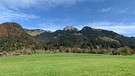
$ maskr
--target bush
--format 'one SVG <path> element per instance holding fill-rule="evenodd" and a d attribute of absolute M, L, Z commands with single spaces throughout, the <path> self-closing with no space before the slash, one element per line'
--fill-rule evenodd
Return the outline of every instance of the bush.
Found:
<path fill-rule="evenodd" d="M 116 50 L 112 50 L 112 55 L 117 55 L 118 53 L 118 51 Z"/>
<path fill-rule="evenodd" d="M 58 53 L 60 51 L 58 50 L 54 50 L 53 53 Z"/>
<path fill-rule="evenodd" d="M 131 48 L 127 47 L 123 47 L 125 48 L 120 48 L 120 54 L 123 55 L 132 55 L 134 52 Z"/>
<path fill-rule="evenodd" d="M 97 54 L 97 50 L 95 49 L 93 49 L 88 52 L 88 53 Z"/>

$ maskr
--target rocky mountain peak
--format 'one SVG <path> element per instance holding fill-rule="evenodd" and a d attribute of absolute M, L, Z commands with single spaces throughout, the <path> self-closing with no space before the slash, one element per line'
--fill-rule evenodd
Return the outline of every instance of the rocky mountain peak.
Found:
<path fill-rule="evenodd" d="M 78 29 L 74 27 L 69 25 L 70 26 L 67 26 L 62 30 L 67 31 L 73 31 Z"/>

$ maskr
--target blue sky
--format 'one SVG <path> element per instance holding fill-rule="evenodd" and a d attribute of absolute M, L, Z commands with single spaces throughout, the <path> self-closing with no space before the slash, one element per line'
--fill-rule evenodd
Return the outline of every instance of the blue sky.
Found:
<path fill-rule="evenodd" d="M 63 29 L 65 26 L 70 25 L 71 25 L 79 29 L 80 29 L 85 26 L 89 26 L 93 28 L 97 28 L 109 30 L 114 31 L 120 34 L 127 36 L 135 36 L 135 0 L 1 0 L 0 3 L 0 23 L 7 22 L 16 22 L 20 24 L 23 28 L 32 29 L 41 29 L 54 31 L 58 29 Z"/>

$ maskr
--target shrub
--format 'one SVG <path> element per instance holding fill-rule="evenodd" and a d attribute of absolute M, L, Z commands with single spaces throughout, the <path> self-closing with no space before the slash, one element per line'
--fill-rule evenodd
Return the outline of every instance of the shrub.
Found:
<path fill-rule="evenodd" d="M 48 50 L 44 53 L 50 54 L 51 52 L 52 51 Z"/>
<path fill-rule="evenodd" d="M 112 50 L 112 55 L 117 55 L 118 54 L 117 50 Z"/>
<path fill-rule="evenodd" d="M 58 53 L 60 51 L 58 50 L 54 50 L 53 53 Z"/>
<path fill-rule="evenodd" d="M 134 52 L 131 48 L 127 47 L 123 47 L 125 48 L 120 48 L 120 54 L 123 55 L 132 55 Z"/>
<path fill-rule="evenodd" d="M 97 54 L 97 50 L 96 49 L 92 49 L 91 51 L 90 49 L 88 53 Z"/>

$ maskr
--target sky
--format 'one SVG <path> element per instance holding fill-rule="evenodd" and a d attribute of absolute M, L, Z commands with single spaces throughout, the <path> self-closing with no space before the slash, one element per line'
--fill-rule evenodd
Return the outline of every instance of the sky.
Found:
<path fill-rule="evenodd" d="M 125 36 L 135 36 L 135 0 L 0 0 L 0 24 L 6 22 L 15 22 L 20 24 L 23 28 L 30 29 L 41 29 L 53 31 L 60 29 L 62 29 L 68 25 L 71 25 L 79 29 L 80 31 L 84 26 L 88 26 L 93 28 L 102 29 L 113 31 L 117 33 L 121 34 Z"/>

